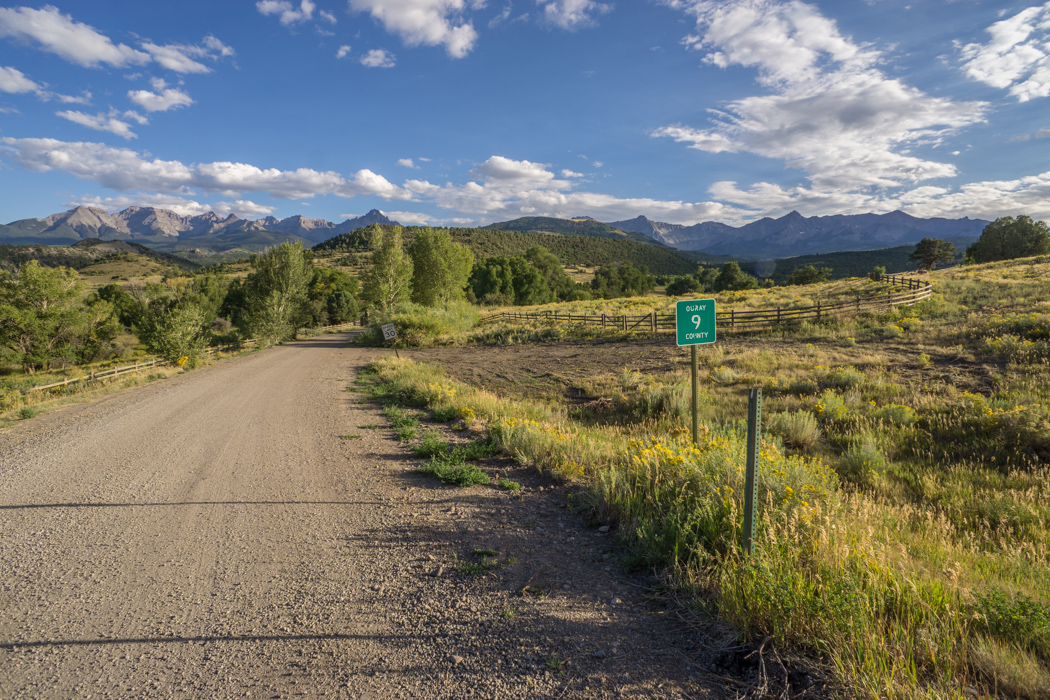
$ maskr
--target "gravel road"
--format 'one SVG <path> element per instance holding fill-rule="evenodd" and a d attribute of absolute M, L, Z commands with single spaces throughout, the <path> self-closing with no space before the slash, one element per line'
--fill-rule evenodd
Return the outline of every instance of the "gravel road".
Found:
<path fill-rule="evenodd" d="M 616 565 L 615 533 L 602 533 L 565 508 L 566 493 L 545 478 L 504 460 L 485 466 L 524 484 L 516 495 L 485 486 L 450 488 L 412 473 L 416 464 L 389 431 L 361 428 L 385 423 L 378 407 L 345 390 L 374 352 L 349 347 L 343 334 L 279 346 L 38 417 L 0 433 L 0 698 L 277 698 L 734 697 L 748 683 L 746 667 L 732 680 L 710 670 L 710 644 L 675 614 L 676 608 Z M 495 552 L 491 566 L 468 574 L 464 564 L 478 563 L 478 549 Z"/>

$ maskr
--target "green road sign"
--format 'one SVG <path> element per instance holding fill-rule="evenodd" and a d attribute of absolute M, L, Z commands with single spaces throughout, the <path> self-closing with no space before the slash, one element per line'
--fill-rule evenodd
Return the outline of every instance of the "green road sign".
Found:
<path fill-rule="evenodd" d="M 678 346 L 715 343 L 716 339 L 716 312 L 714 298 L 688 301 L 677 301 L 676 306 L 676 326 L 677 342 Z"/>

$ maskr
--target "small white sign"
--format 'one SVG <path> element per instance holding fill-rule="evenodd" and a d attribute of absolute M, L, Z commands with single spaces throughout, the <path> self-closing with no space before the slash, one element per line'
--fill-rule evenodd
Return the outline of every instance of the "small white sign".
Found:
<path fill-rule="evenodd" d="M 392 323 L 381 325 L 381 329 L 383 333 L 384 340 L 394 340 L 397 336 L 395 325 Z"/>

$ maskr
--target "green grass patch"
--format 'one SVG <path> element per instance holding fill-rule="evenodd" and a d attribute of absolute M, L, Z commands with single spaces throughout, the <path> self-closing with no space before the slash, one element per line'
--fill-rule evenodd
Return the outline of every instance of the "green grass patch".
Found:
<path fill-rule="evenodd" d="M 435 431 L 431 430 L 423 433 L 420 443 L 411 448 L 417 457 L 430 458 L 448 454 L 449 446 L 447 442 L 441 439 L 439 434 Z"/>
<path fill-rule="evenodd" d="M 520 483 L 510 480 L 504 479 L 500 479 L 497 483 L 498 488 L 505 491 L 519 491 L 521 487 Z"/>
<path fill-rule="evenodd" d="M 339 436 L 341 440 L 352 440 L 361 439 L 362 437 L 361 435 L 353 434 L 347 435 L 341 435 Z"/>
<path fill-rule="evenodd" d="M 434 457 L 430 462 L 417 469 L 417 473 L 434 477 L 446 484 L 451 484 L 463 487 L 475 485 L 486 485 L 491 483 L 491 478 L 477 466 L 460 461 L 456 462 L 450 460 L 446 457 Z"/>

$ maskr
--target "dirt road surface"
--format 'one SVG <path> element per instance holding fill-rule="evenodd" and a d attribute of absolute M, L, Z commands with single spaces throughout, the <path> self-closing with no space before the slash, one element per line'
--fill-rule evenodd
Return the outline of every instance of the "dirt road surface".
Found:
<path fill-rule="evenodd" d="M 336 697 L 341 698 L 503 698 L 738 697 L 754 673 L 740 659 L 720 654 L 678 614 L 679 607 L 652 594 L 651 579 L 629 575 L 616 562 L 615 533 L 603 533 L 566 508 L 566 492 L 543 477 L 505 461 L 486 466 L 523 483 L 517 495 L 486 486 L 451 488 L 411 472 L 418 464 L 388 431 L 361 427 L 385 424 L 378 407 L 345 390 L 372 352 L 349 347 L 343 334 L 263 350 L 89 403 L 45 414 L 0 433 L 0 698 L 234 698 Z M 722 657 L 737 665 L 732 673 L 710 665 Z"/>

